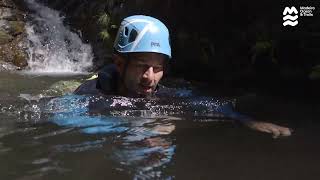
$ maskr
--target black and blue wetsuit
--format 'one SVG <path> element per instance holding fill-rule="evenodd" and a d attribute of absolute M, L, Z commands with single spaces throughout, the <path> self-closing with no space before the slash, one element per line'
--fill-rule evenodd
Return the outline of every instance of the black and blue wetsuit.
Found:
<path fill-rule="evenodd" d="M 118 162 L 125 162 L 125 168 L 132 169 L 133 167 L 135 179 L 144 179 L 145 176 L 163 179 L 162 175 L 158 175 L 171 161 L 175 152 L 175 147 L 174 138 L 169 135 L 158 131 L 156 127 L 171 127 L 175 126 L 172 118 L 184 118 L 189 117 L 196 121 L 197 118 L 226 119 L 233 119 L 239 122 L 245 122 L 250 121 L 249 117 L 239 114 L 234 110 L 232 101 L 223 100 L 210 97 L 196 95 L 196 92 L 183 88 L 168 88 L 159 84 L 154 95 L 160 98 L 129 98 L 118 96 L 117 91 L 117 85 L 119 76 L 114 65 L 110 65 L 101 70 L 97 79 L 87 81 L 75 90 L 74 95 L 65 96 L 51 100 L 48 106 L 52 111 L 56 112 L 52 118 L 52 122 L 60 126 L 74 129 L 88 135 L 104 135 L 111 136 L 116 143 L 113 144 L 113 152 L 110 157 Z M 99 139 L 91 142 L 86 141 L 72 146 L 61 146 L 61 148 L 67 150 L 75 148 L 79 149 L 89 149 L 90 147 L 103 146 L 111 143 L 104 140 Z"/>
<path fill-rule="evenodd" d="M 234 104 L 229 100 L 223 100 L 215 98 L 202 96 L 196 94 L 195 92 L 188 89 L 180 88 L 169 88 L 159 84 L 154 94 L 155 97 L 164 98 L 183 98 L 183 101 L 188 103 L 180 103 L 185 105 L 184 109 L 185 107 L 191 111 L 198 110 L 204 110 L 211 113 L 218 113 L 224 117 L 222 118 L 227 118 L 235 120 L 242 123 L 252 120 L 249 116 L 243 115 L 239 113 L 234 110 Z M 81 95 L 87 94 L 96 95 L 118 95 L 118 91 L 117 86 L 119 75 L 116 69 L 116 66 L 112 64 L 107 66 L 101 70 L 98 74 L 98 78 L 91 80 L 86 82 L 80 86 L 75 90 L 74 94 Z"/>
<path fill-rule="evenodd" d="M 98 74 L 98 78 L 91 80 L 89 80 L 84 83 L 77 88 L 74 92 L 74 94 L 80 95 L 87 94 L 96 95 L 100 94 L 111 95 L 117 95 L 117 83 L 119 76 L 118 71 L 117 73 L 116 68 L 114 64 L 107 66 L 101 70 Z"/>

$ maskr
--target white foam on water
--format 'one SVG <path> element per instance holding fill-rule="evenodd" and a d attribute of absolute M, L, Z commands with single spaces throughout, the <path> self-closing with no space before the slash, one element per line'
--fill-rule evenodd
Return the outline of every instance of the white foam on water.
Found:
<path fill-rule="evenodd" d="M 29 8 L 34 12 L 31 16 L 32 20 L 27 23 L 26 30 L 29 42 L 28 47 L 29 60 L 28 61 L 29 69 L 27 73 L 36 74 L 44 74 L 48 75 L 53 74 L 80 74 L 87 73 L 92 64 L 93 55 L 91 46 L 89 44 L 83 43 L 79 36 L 63 24 L 63 18 L 58 11 L 56 11 L 36 2 L 35 0 L 25 0 L 27 3 Z"/>

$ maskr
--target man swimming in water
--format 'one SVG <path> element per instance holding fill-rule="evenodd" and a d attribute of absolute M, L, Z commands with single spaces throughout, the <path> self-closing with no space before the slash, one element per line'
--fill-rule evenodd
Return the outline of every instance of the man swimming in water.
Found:
<path fill-rule="evenodd" d="M 136 15 L 125 18 L 121 23 L 114 43 L 113 64 L 106 67 L 98 74 L 98 78 L 87 81 L 76 89 L 74 93 L 77 94 L 94 94 L 117 95 L 129 97 L 143 97 L 162 96 L 164 87 L 158 84 L 162 78 L 168 62 L 171 58 L 171 49 L 169 41 L 169 32 L 166 26 L 160 21 L 152 17 L 140 15 Z M 292 131 L 288 128 L 265 122 L 252 120 L 251 118 L 242 118 L 246 116 L 235 116 L 236 113 L 225 112 L 227 117 L 229 113 L 233 119 L 237 120 L 251 129 L 272 134 L 275 138 L 279 136 L 290 136 Z"/>

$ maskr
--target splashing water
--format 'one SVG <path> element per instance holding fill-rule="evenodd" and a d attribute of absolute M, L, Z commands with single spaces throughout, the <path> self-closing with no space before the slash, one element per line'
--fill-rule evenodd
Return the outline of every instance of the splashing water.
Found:
<path fill-rule="evenodd" d="M 200 116 L 207 116 L 211 119 L 219 118 L 220 109 L 231 103 L 228 101 L 221 101 L 209 98 L 191 99 L 176 99 L 172 98 L 168 99 L 153 99 L 118 97 L 116 96 L 87 96 L 69 95 L 53 98 L 38 98 L 29 96 L 25 94 L 21 94 L 19 104 L 15 103 L 15 99 L 0 100 L 0 114 L 6 114 L 5 118 L 16 119 L 20 127 L 25 128 L 14 129 L 13 125 L 4 129 L 0 130 L 0 136 L 6 137 L 19 131 L 32 131 L 44 123 L 49 122 L 59 126 L 61 128 L 51 127 L 44 131 L 41 130 L 32 137 L 34 141 L 56 138 L 60 139 L 58 144 L 54 144 L 50 147 L 55 154 L 74 153 L 84 153 L 101 149 L 106 157 L 117 164 L 116 167 L 125 171 L 135 179 L 171 179 L 170 174 L 165 174 L 164 169 L 170 164 L 175 153 L 176 146 L 171 133 L 176 129 L 175 120 L 182 120 L 182 116 L 191 116 L 194 121 Z M 61 141 L 62 137 L 67 137 L 71 134 L 78 136 L 76 142 L 65 141 Z M 31 161 L 33 163 L 47 161 L 48 156 Z M 106 156 L 104 149 L 112 149 Z M 7 101 L 14 105 L 6 105 Z M 189 110 L 196 109 L 197 113 Z M 56 168 L 65 168 L 51 165 Z M 85 136 L 91 139 L 86 138 L 82 140 Z M 50 158 L 56 158 L 52 156 Z"/>
<path fill-rule="evenodd" d="M 78 73 L 86 73 L 92 65 L 93 56 L 91 46 L 88 44 L 83 43 L 77 34 L 70 31 L 63 23 L 63 18 L 58 11 L 53 10 L 38 3 L 33 0 L 26 0 L 27 6 L 34 12 L 31 16 L 32 20 L 26 24 L 26 31 L 28 35 L 29 44 L 28 47 L 29 60 L 28 61 L 30 72 L 35 73 Z"/>

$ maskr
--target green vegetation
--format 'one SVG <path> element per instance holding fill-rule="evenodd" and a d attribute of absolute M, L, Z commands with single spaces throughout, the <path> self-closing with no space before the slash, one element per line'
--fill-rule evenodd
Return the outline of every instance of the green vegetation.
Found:
<path fill-rule="evenodd" d="M 316 65 L 318 66 L 314 66 L 312 69 L 311 73 L 309 74 L 309 78 L 313 80 L 318 79 L 320 79 L 320 65 Z"/>

